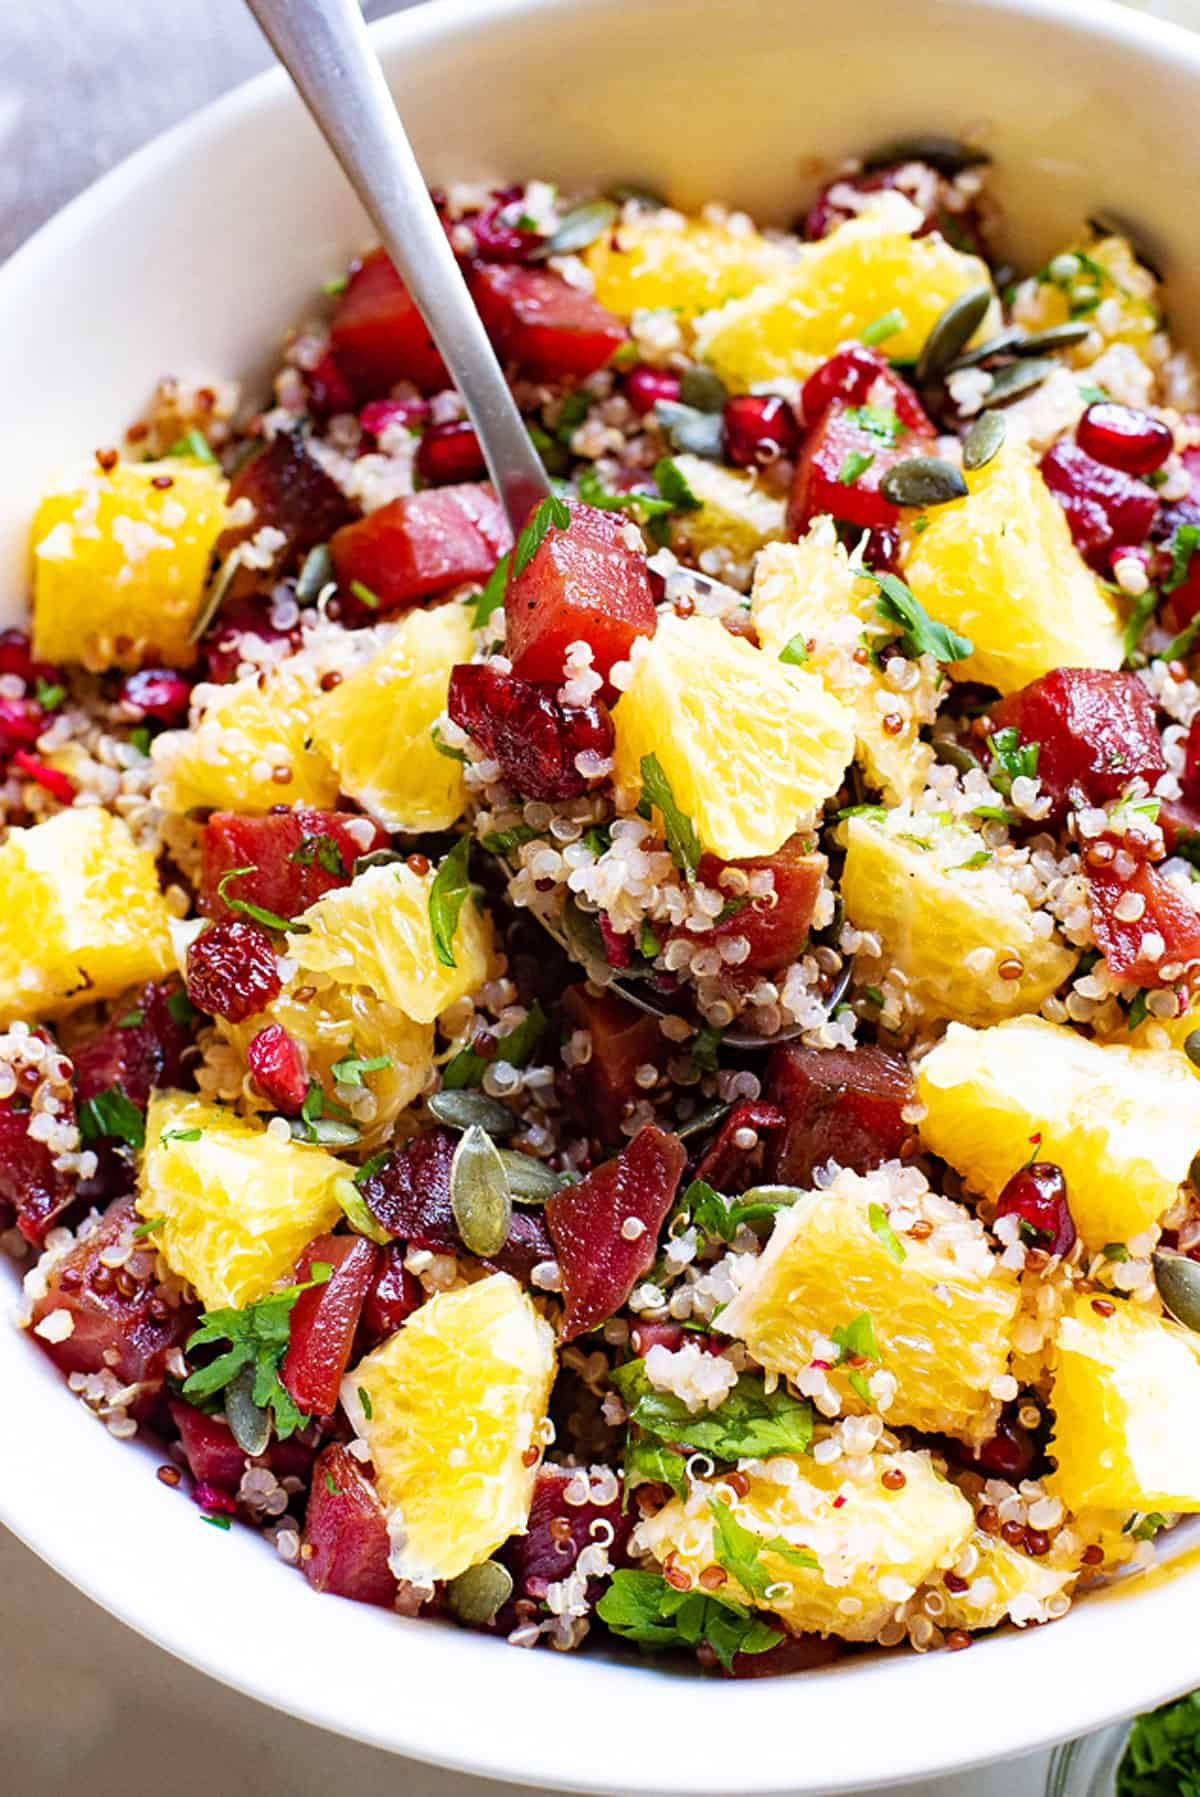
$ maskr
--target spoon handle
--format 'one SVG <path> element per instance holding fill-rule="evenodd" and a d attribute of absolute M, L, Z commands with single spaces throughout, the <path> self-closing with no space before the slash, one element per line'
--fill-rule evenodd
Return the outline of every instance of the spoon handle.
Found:
<path fill-rule="evenodd" d="M 369 215 L 462 394 L 496 489 L 516 535 L 531 511 L 550 491 L 547 477 L 512 396 L 431 199 L 355 0 L 246 0 Z"/>

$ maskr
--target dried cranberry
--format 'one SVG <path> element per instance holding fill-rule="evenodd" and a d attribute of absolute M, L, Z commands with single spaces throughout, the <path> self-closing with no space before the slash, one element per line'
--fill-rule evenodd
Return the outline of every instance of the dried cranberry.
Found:
<path fill-rule="evenodd" d="M 1167 425 L 1150 414 L 1112 401 L 1091 403 L 1080 419 L 1075 432 L 1077 445 L 1097 461 L 1132 475 L 1146 475 L 1161 467 L 1173 450 L 1173 434 Z"/>
<path fill-rule="evenodd" d="M 950 179 L 932 166 L 910 160 L 854 174 L 839 176 L 822 190 L 803 222 L 803 235 L 810 241 L 824 238 L 838 226 L 858 216 L 866 195 L 894 189 L 903 193 L 923 214 L 915 235 L 921 236 L 937 231 L 959 250 L 978 255 L 986 253 L 986 243 L 978 205 L 973 201 L 964 204 L 963 196 Z"/>
<path fill-rule="evenodd" d="M 611 718 L 603 704 L 561 706 L 554 698 L 552 688 L 499 672 L 481 663 L 455 667 L 449 685 L 448 709 L 451 719 L 469 734 L 486 756 L 498 762 L 503 779 L 528 799 L 553 800 L 579 796 L 588 790 L 588 779 L 578 768 L 578 757 L 586 752 L 603 759 L 611 754 L 614 738 Z"/>
<path fill-rule="evenodd" d="M 543 234 L 537 230 L 525 229 L 505 215 L 514 212 L 520 217 L 520 210 L 508 196 L 500 196 L 492 206 L 469 217 L 466 221 L 474 238 L 476 255 L 485 262 L 518 263 L 526 261 L 543 240 Z"/>
<path fill-rule="evenodd" d="M 300 1044 L 279 1024 L 272 1024 L 257 1032 L 247 1047 L 247 1063 L 256 1081 L 266 1095 L 284 1115 L 297 1115 L 304 1103 L 309 1088 L 306 1060 Z"/>
<path fill-rule="evenodd" d="M 127 674 L 122 681 L 119 693 L 120 702 L 139 717 L 170 727 L 186 723 L 191 695 L 191 685 L 183 675 L 172 669 L 146 668 Z"/>
<path fill-rule="evenodd" d="M 440 486 L 482 478 L 486 472 L 486 463 L 474 428 L 467 419 L 429 426 L 422 435 L 415 458 L 416 471 L 426 486 Z"/>
<path fill-rule="evenodd" d="M 1148 485 L 1121 470 L 1096 460 L 1077 444 L 1061 439 L 1042 456 L 1041 473 L 1065 512 L 1075 545 L 1081 554 L 1094 565 L 1103 566 L 1106 555 L 1117 544 L 1141 545 L 1149 532 L 1157 510 L 1157 496 Z"/>
<path fill-rule="evenodd" d="M 1066 1181 L 1061 1168 L 1052 1162 L 1034 1162 L 1015 1173 L 1003 1189 L 997 1204 L 997 1216 L 1016 1215 L 1020 1221 L 1020 1233 L 1027 1246 L 1042 1248 L 1051 1255 L 1066 1255 L 1076 1242 L 1076 1229 L 1068 1204 Z"/>
<path fill-rule="evenodd" d="M 55 1167 L 51 1147 L 29 1135 L 32 1113 L 3 1108 L 0 1112 L 0 1210 L 7 1216 L 14 1215 L 22 1236 L 39 1248 L 47 1232 L 76 1198 L 74 1178 Z"/>
<path fill-rule="evenodd" d="M 270 938 L 258 924 L 235 919 L 214 923 L 192 942 L 187 953 L 186 983 L 189 997 L 199 1009 L 237 1024 L 275 1000 L 282 988 L 282 979 Z"/>
<path fill-rule="evenodd" d="M 768 395 L 744 395 L 728 399 L 723 410 L 725 453 L 730 462 L 742 467 L 763 466 L 784 456 L 794 455 L 799 437 L 799 432 L 791 407 L 781 397 Z"/>
<path fill-rule="evenodd" d="M 76 1097 L 83 1102 L 116 1085 L 136 1107 L 144 1109 L 154 1086 L 179 1086 L 184 1080 L 187 1055 L 194 1038 L 196 1018 L 178 981 L 172 980 L 143 985 L 122 1015 L 74 1048 Z"/>
<path fill-rule="evenodd" d="M 625 395 L 633 409 L 642 416 L 649 414 L 660 401 L 675 402 L 680 398 L 681 381 L 679 376 L 669 371 L 642 364 L 633 368 L 625 378 L 624 387 Z"/>
<path fill-rule="evenodd" d="M 0 675 L 15 675 L 29 682 L 35 678 L 35 665 L 32 657 L 31 642 L 27 633 L 14 629 L 0 630 Z"/>
<path fill-rule="evenodd" d="M 604 946 L 605 956 L 610 966 L 620 969 L 630 966 L 634 957 L 634 940 L 630 932 L 616 930 L 605 913 L 600 911 L 596 919 Z"/>
<path fill-rule="evenodd" d="M 354 411 L 355 393 L 335 355 L 330 349 L 305 373 L 311 411 L 321 416 Z"/>
<path fill-rule="evenodd" d="M 221 559 L 267 526 L 281 533 L 283 540 L 272 559 L 271 570 L 276 576 L 288 572 L 312 548 L 324 542 L 351 517 L 351 506 L 339 487 L 311 455 L 300 432 L 295 430 L 280 433 L 241 466 L 229 485 L 228 504 L 248 499 L 254 511 L 250 522 L 227 529 L 219 540 L 216 553 Z M 228 591 L 228 598 L 242 598 L 255 591 L 265 578 L 261 569 L 245 566 L 237 568 Z"/>

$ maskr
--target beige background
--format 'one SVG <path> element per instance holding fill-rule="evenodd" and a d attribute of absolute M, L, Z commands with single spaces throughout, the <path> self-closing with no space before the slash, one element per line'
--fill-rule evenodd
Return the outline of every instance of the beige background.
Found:
<path fill-rule="evenodd" d="M 365 1797 L 498 1797 L 505 1787 L 417 1766 L 343 1741 L 274 1713 L 170 1659 L 88 1602 L 0 1528 L 0 1797 L 232 1797 L 326 1797 L 341 1790 Z M 138 144 L 266 64 L 266 51 L 239 0 L 0 0 L 0 256 L 5 256 L 58 207 Z M 910 1789 L 936 1797 L 1041 1797 L 1047 1756 Z M 1143 10 L 1200 23 L 1200 0 L 1149 0 Z M 369 18 L 400 9 L 388 0 L 366 0 Z M 169 1569 L 147 1567 L 147 1578 L 169 1577 Z"/>

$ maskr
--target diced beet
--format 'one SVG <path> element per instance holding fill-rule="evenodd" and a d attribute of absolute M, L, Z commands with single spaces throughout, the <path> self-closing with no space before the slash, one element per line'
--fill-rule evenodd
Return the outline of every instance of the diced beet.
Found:
<path fill-rule="evenodd" d="M 1099 804 L 1119 796 L 1135 778 L 1144 778 L 1152 788 L 1166 767 L 1152 699 L 1136 674 L 1083 668 L 1058 668 L 994 705 L 990 714 L 996 729 L 1016 727 L 1023 742 L 1040 744 L 1037 771 L 1044 791 L 1053 797 L 1056 815 L 1061 815 L 1073 800 Z"/>
<path fill-rule="evenodd" d="M 624 380 L 625 395 L 634 411 L 643 416 L 650 414 L 660 401 L 678 402 L 681 390 L 681 377 L 674 372 L 645 365 L 638 365 L 629 371 Z"/>
<path fill-rule="evenodd" d="M 259 1087 L 283 1115 L 292 1116 L 299 1115 L 308 1094 L 308 1075 L 306 1058 L 302 1047 L 280 1024 L 273 1023 L 258 1031 L 247 1046 L 247 1064 Z"/>
<path fill-rule="evenodd" d="M 245 498 L 254 506 L 254 516 L 248 523 L 225 530 L 217 544 L 217 556 L 222 558 L 266 526 L 282 532 L 284 539 L 265 578 L 262 570 L 239 568 L 229 590 L 231 598 L 256 589 L 266 578 L 277 577 L 293 568 L 309 550 L 326 541 L 353 516 L 345 495 L 308 452 L 300 432 L 281 432 L 240 467 L 230 485 L 228 502 L 232 505 Z"/>
<path fill-rule="evenodd" d="M 402 1243 L 391 1243 L 381 1248 L 373 1277 L 364 1301 L 360 1322 L 360 1332 L 363 1338 L 363 1352 L 367 1352 L 391 1336 L 423 1302 L 424 1293 L 419 1281 L 404 1265 L 406 1246 Z"/>
<path fill-rule="evenodd" d="M 750 874 L 766 870 L 774 875 L 774 896 L 730 901 L 730 913 L 703 932 L 677 931 L 700 942 L 741 936 L 750 944 L 750 953 L 737 967 L 750 972 L 775 970 L 792 963 L 805 949 L 826 863 L 823 856 L 806 851 L 802 838 L 792 837 L 774 855 L 727 863 L 705 854 L 698 867 L 699 881 L 721 892 L 720 873 L 725 866 L 734 866 Z"/>
<path fill-rule="evenodd" d="M 11 628 L 0 631 L 0 675 L 15 675 L 33 686 L 40 677 L 52 683 L 57 683 L 60 671 L 51 664 L 33 659 L 31 640 L 27 632 Z"/>
<path fill-rule="evenodd" d="M 686 1332 L 681 1324 L 669 1322 L 653 1322 L 644 1320 L 631 1323 L 630 1339 L 631 1350 L 635 1356 L 644 1357 L 649 1353 L 652 1347 L 661 1346 L 672 1352 L 677 1351 L 683 1344 Z"/>
<path fill-rule="evenodd" d="M 344 594 L 357 582 L 378 600 L 378 609 L 384 613 L 404 609 L 465 582 L 483 582 L 512 546 L 511 532 L 501 506 L 487 485 L 469 483 L 425 490 L 393 500 L 336 533 L 330 545 L 337 576 Z"/>
<path fill-rule="evenodd" d="M 208 681 L 220 684 L 237 679 L 239 668 L 247 659 L 243 651 L 243 639 L 251 636 L 283 653 L 295 651 L 300 646 L 301 634 L 298 623 L 285 627 L 275 624 L 271 600 L 260 593 L 226 601 L 209 630 L 201 638 L 199 648 L 204 661 Z"/>
<path fill-rule="evenodd" d="M 365 257 L 352 274 L 340 301 L 331 327 L 331 344 L 338 366 L 363 399 L 380 395 L 398 381 L 409 380 L 423 392 L 436 392 L 451 385 L 449 375 L 418 310 L 383 248 L 377 248 Z"/>
<path fill-rule="evenodd" d="M 514 1600 L 527 1599 L 542 1604 L 550 1586 L 571 1574 L 582 1551 L 598 1539 L 593 1530 L 598 1521 L 606 1522 L 613 1535 L 606 1552 L 614 1566 L 622 1565 L 633 1518 L 622 1512 L 622 1498 L 619 1480 L 613 1498 L 601 1504 L 588 1497 L 582 1504 L 568 1501 L 565 1495 L 568 1485 L 588 1478 L 587 1470 L 544 1463 L 537 1472 L 526 1532 L 513 1537 L 502 1555 L 514 1579 Z M 598 1586 L 589 1581 L 589 1598 L 598 1595 Z"/>
<path fill-rule="evenodd" d="M 336 355 L 330 350 L 320 357 L 314 365 L 304 370 L 310 409 L 318 417 L 327 417 L 332 414 L 354 411 L 356 400 L 355 390 L 338 363 Z"/>
<path fill-rule="evenodd" d="M 269 1004 L 283 988 L 277 958 L 268 935 L 259 925 L 235 918 L 214 923 L 188 946 L 186 979 L 189 998 L 200 1010 L 239 1023 Z"/>
<path fill-rule="evenodd" d="M 565 530 L 551 526 L 541 546 L 520 575 L 509 582 L 505 601 L 506 649 L 518 678 L 561 684 L 567 648 L 575 641 L 584 641 L 591 647 L 595 669 L 606 678 L 615 662 L 626 659 L 636 638 L 654 633 L 657 617 L 643 553 L 629 545 L 622 515 L 571 502 L 571 522 Z"/>
<path fill-rule="evenodd" d="M 895 526 L 900 512 L 880 491 L 880 481 L 890 468 L 926 450 L 924 438 L 914 440 L 913 433 L 902 431 L 896 441 L 891 443 L 859 419 L 854 408 L 835 400 L 806 434 L 798 459 L 787 509 L 788 536 L 798 540 L 815 516 L 826 513 L 841 521 L 864 528 L 879 529 Z"/>
<path fill-rule="evenodd" d="M 1060 440 L 1047 451 L 1041 462 L 1041 474 L 1065 512 L 1076 547 L 1093 565 L 1103 566 L 1106 554 L 1117 544 L 1140 545 L 1150 530 L 1159 503 L 1153 489 L 1137 478 L 1098 461 L 1070 440 Z"/>
<path fill-rule="evenodd" d="M 190 681 L 175 669 L 145 668 L 128 673 L 122 680 L 119 693 L 120 702 L 138 717 L 170 727 L 186 724 L 192 689 Z"/>
<path fill-rule="evenodd" d="M 372 1480 L 346 1447 L 334 1443 L 323 1450 L 316 1460 L 309 1494 L 300 1563 L 306 1578 L 316 1590 L 391 1608 L 399 1586 L 387 1562 L 391 1546 L 385 1510 Z"/>
<path fill-rule="evenodd" d="M 627 336 L 624 324 L 590 295 L 548 270 L 510 265 L 482 264 L 475 267 L 470 279 L 471 292 L 489 335 L 501 359 L 515 364 L 523 375 L 533 380 L 555 380 L 565 377 L 584 378 L 603 366 Z"/>
<path fill-rule="evenodd" d="M 1182 797 L 1177 800 L 1163 800 L 1160 805 L 1157 821 L 1168 854 L 1183 853 L 1186 849 L 1193 852 L 1200 835 L 1200 799 Z"/>
<path fill-rule="evenodd" d="M 181 1446 L 193 1477 L 197 1482 L 236 1496 L 246 1465 L 247 1455 L 238 1445 L 226 1423 L 201 1411 L 180 1397 L 172 1396 L 168 1401 L 171 1417 L 179 1433 Z"/>
<path fill-rule="evenodd" d="M 777 1106 L 761 1100 L 742 1100 L 735 1104 L 705 1148 L 696 1166 L 694 1176 L 724 1193 L 739 1192 L 754 1182 L 756 1170 L 761 1165 L 762 1155 L 756 1147 L 742 1148 L 735 1139 L 742 1130 L 750 1130 L 760 1137 L 783 1128 L 788 1119 Z"/>
<path fill-rule="evenodd" d="M 1094 459 L 1132 475 L 1146 475 L 1161 467 L 1171 453 L 1174 445 L 1173 433 L 1165 423 L 1146 412 L 1110 400 L 1090 404 L 1076 426 L 1076 443 Z"/>
<path fill-rule="evenodd" d="M 498 762 L 503 780 L 528 799 L 555 800 L 579 796 L 589 789 L 589 779 L 578 770 L 577 757 L 585 752 L 604 759 L 610 757 L 615 739 L 610 714 L 602 704 L 564 706 L 555 701 L 554 688 L 502 673 L 482 663 L 456 666 L 450 678 L 448 701 L 449 717 L 469 734 L 486 756 Z"/>
<path fill-rule="evenodd" d="M 874 403 L 894 412 L 901 425 L 918 436 L 934 437 L 934 428 L 914 390 L 896 373 L 883 355 L 874 349 L 852 343 L 840 350 L 817 368 L 804 384 L 801 401 L 802 415 L 807 426 L 814 426 L 835 403 L 852 406 Z"/>
<path fill-rule="evenodd" d="M 664 1066 L 671 1052 L 655 1018 L 608 992 L 594 994 L 583 984 L 568 987 L 563 996 L 565 1013 L 571 1028 L 588 1030 L 591 1041 L 591 1056 L 572 1081 L 572 1110 L 577 1112 L 589 1131 L 608 1143 L 617 1141 L 627 1105 L 642 1095 L 636 1080 L 637 1069 L 643 1065 Z"/>
<path fill-rule="evenodd" d="M 830 1160 L 862 1174 L 899 1155 L 913 1131 L 902 1115 L 914 1092 L 906 1061 L 874 1045 L 819 1051 L 791 1041 L 772 1048 L 769 1059 L 764 1097 L 785 1114 L 786 1122 L 782 1131 L 770 1133 L 765 1160 L 769 1180 L 805 1187 L 810 1186 L 814 1169 Z"/>
<path fill-rule="evenodd" d="M 564 1339 L 572 1340 L 612 1316 L 626 1302 L 634 1286 L 655 1260 L 660 1228 L 673 1201 L 687 1156 L 680 1139 L 648 1124 L 619 1155 L 597 1168 L 576 1185 L 566 1187 L 546 1201 L 545 1214 L 564 1284 Z M 642 1224 L 641 1232 L 632 1240 L 622 1230 L 630 1221 Z"/>
<path fill-rule="evenodd" d="M 729 398 L 723 409 L 725 456 L 738 467 L 765 466 L 781 457 L 794 455 L 799 439 L 799 433 L 792 407 L 785 400 L 773 395 L 745 395 Z"/>
<path fill-rule="evenodd" d="M 237 915 L 219 895 L 220 881 L 235 868 L 253 868 L 230 884 L 228 895 L 256 905 L 288 919 L 297 916 L 333 888 L 346 885 L 351 879 L 356 858 L 387 846 L 387 832 L 371 820 L 353 814 L 300 807 L 255 817 L 231 812 L 214 812 L 204 827 L 201 845 L 200 909 L 211 918 L 227 918 Z"/>
<path fill-rule="evenodd" d="M 40 1247 L 46 1234 L 76 1197 L 76 1184 L 72 1176 L 54 1167 L 52 1152 L 46 1143 L 34 1139 L 28 1133 L 33 1113 L 4 1108 L 0 1113 L 0 1214 L 11 1209 L 22 1235 L 35 1246 Z"/>
<path fill-rule="evenodd" d="M 759 1654 L 734 1653 L 728 1676 L 737 1679 L 753 1679 L 807 1672 L 831 1664 L 847 1651 L 845 1644 L 837 1637 L 824 1637 L 813 1634 L 785 1635 L 784 1640 Z"/>
<path fill-rule="evenodd" d="M 1180 775 L 1181 797 L 1184 802 L 1192 806 L 1200 807 L 1200 714 L 1192 720 L 1185 743 L 1183 770 Z"/>
<path fill-rule="evenodd" d="M 194 1026 L 180 981 L 170 980 L 146 984 L 117 1018 L 73 1050 L 77 1099 L 84 1102 L 113 1086 L 119 1086 L 131 1103 L 143 1110 L 155 1085 L 178 1086 L 184 1082 L 186 1057 L 194 1039 Z"/>
<path fill-rule="evenodd" d="M 292 1309 L 289 1344 L 281 1369 L 281 1381 L 298 1407 L 309 1415 L 330 1416 L 337 1406 L 340 1385 L 348 1364 L 364 1300 L 376 1269 L 378 1249 L 365 1237 L 344 1234 L 318 1236 L 307 1246 L 294 1269 L 297 1284 L 309 1280 L 313 1264 L 326 1263 L 333 1269 L 327 1282 L 302 1292 Z"/>
<path fill-rule="evenodd" d="M 1061 1256 L 1068 1253 L 1076 1241 L 1076 1228 L 1069 1208 L 1066 1181 L 1061 1168 L 1053 1162 L 1034 1162 L 1022 1168 L 1008 1180 L 997 1202 L 997 1217 L 1014 1215 L 1019 1219 L 1022 1239 L 1028 1246 L 1042 1248 L 1049 1254 Z"/>
<path fill-rule="evenodd" d="M 1094 935 L 1114 977 L 1142 988 L 1174 983 L 1182 970 L 1200 963 L 1200 918 L 1189 902 L 1157 868 L 1138 861 L 1129 875 L 1118 872 L 1114 862 L 1098 865 L 1093 852 L 1085 858 Z M 1117 909 L 1127 894 L 1142 898 L 1143 908 L 1136 919 L 1124 919 Z M 1153 952 L 1155 934 L 1164 944 L 1163 953 Z"/>
<path fill-rule="evenodd" d="M 64 1373 L 111 1373 L 120 1384 L 136 1384 L 142 1387 L 127 1408 L 140 1420 L 154 1409 L 162 1390 L 167 1358 L 173 1348 L 181 1348 L 195 1326 L 197 1309 L 164 1292 L 154 1277 L 155 1250 L 151 1244 L 135 1243 L 133 1255 L 119 1270 L 102 1265 L 101 1255 L 127 1240 L 138 1221 L 131 1200 L 123 1199 L 110 1208 L 92 1230 L 59 1260 L 49 1275 L 46 1293 L 33 1304 L 34 1339 Z M 61 1341 L 49 1341 L 36 1333 L 36 1326 L 53 1311 L 65 1310 L 74 1322 L 71 1334 Z"/>
<path fill-rule="evenodd" d="M 486 464 L 475 429 L 466 419 L 428 426 L 421 437 L 415 460 L 416 470 L 425 486 L 437 486 L 480 479 L 486 474 Z"/>

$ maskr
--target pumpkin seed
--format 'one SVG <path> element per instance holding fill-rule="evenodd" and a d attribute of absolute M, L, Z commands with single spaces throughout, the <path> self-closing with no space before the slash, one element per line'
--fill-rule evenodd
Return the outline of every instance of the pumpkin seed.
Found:
<path fill-rule="evenodd" d="M 1184 1051 L 1188 1058 L 1195 1066 L 1200 1067 L 1200 1028 L 1189 1033 L 1184 1042 Z"/>
<path fill-rule="evenodd" d="M 334 1182 L 334 1194 L 352 1228 L 355 1232 L 380 1245 L 386 1245 L 396 1238 L 380 1224 L 370 1210 L 357 1186 L 350 1179 L 339 1179 Z"/>
<path fill-rule="evenodd" d="M 195 643 L 203 636 L 220 610 L 233 579 L 242 563 L 242 545 L 238 545 L 227 555 L 214 576 L 189 635 L 189 643 Z"/>
<path fill-rule="evenodd" d="M 654 190 L 633 182 L 616 182 L 607 190 L 610 198 L 621 204 L 632 201 L 651 209 L 663 209 L 667 203 L 664 197 Z"/>
<path fill-rule="evenodd" d="M 1082 320 L 1068 321 L 1025 336 L 1014 348 L 1014 353 L 1019 356 L 1032 356 L 1074 346 L 1082 341 L 1091 334 L 1091 327 Z"/>
<path fill-rule="evenodd" d="M 1016 325 L 1005 328 L 973 349 L 965 350 L 954 361 L 947 372 L 978 365 L 994 357 L 1002 355 L 1010 356 L 1019 353 L 1021 347 L 1028 339 L 1028 334 L 1023 326 Z"/>
<path fill-rule="evenodd" d="M 704 413 L 717 413 L 722 411 L 728 397 L 728 392 L 723 382 L 714 370 L 695 363 L 687 369 L 680 380 L 680 401 Z"/>
<path fill-rule="evenodd" d="M 271 1424 L 268 1412 L 254 1402 L 252 1394 L 256 1369 L 248 1367 L 243 1369 L 227 1387 L 225 1393 L 225 1414 L 231 1432 L 238 1446 L 245 1454 L 256 1455 L 265 1451 L 270 1438 Z"/>
<path fill-rule="evenodd" d="M 921 508 L 943 504 L 967 495 L 968 489 L 960 469 L 942 458 L 919 456 L 897 463 L 887 471 L 880 483 L 880 494 L 892 504 L 912 508 Z"/>
<path fill-rule="evenodd" d="M 963 467 L 972 472 L 983 467 L 994 457 L 1004 442 L 1006 434 L 1006 423 L 1002 413 L 997 411 L 983 411 L 976 417 L 963 440 Z"/>
<path fill-rule="evenodd" d="M 486 1132 L 477 1125 L 470 1125 L 459 1141 L 451 1164 L 450 1195 L 454 1219 L 464 1245 L 471 1253 L 485 1256 L 497 1253 L 507 1239 L 512 1219 L 512 1201 L 507 1172 L 499 1152 Z"/>
<path fill-rule="evenodd" d="M 973 166 L 989 163 L 991 158 L 988 152 L 943 134 L 933 133 L 912 133 L 886 142 L 863 157 L 863 167 L 868 170 L 897 163 L 915 161 L 926 163 L 945 176 L 952 177 Z"/>
<path fill-rule="evenodd" d="M 557 1173 L 532 1156 L 517 1151 L 500 1149 L 499 1155 L 508 1178 L 510 1191 L 515 1203 L 540 1204 L 557 1193 L 566 1182 L 564 1176 Z"/>
<path fill-rule="evenodd" d="M 518 1126 L 518 1120 L 500 1103 L 483 1093 L 472 1089 L 447 1089 L 434 1094 L 429 1101 L 429 1109 L 438 1121 L 453 1129 L 464 1131 L 474 1126 L 484 1129 L 491 1137 L 502 1137 L 512 1134 Z"/>
<path fill-rule="evenodd" d="M 328 543 L 322 543 L 310 550 L 302 565 L 295 584 L 295 597 L 302 604 L 315 604 L 326 586 L 336 582 L 336 573 Z"/>
<path fill-rule="evenodd" d="M 994 373 L 992 388 L 981 403 L 985 409 L 1010 403 L 1040 385 L 1057 365 L 1048 359 L 1033 358 L 1025 361 L 1016 361 L 1000 368 Z"/>
<path fill-rule="evenodd" d="M 306 1121 L 302 1116 L 288 1120 L 293 1140 L 305 1145 L 319 1145 L 325 1147 L 341 1147 L 352 1146 L 361 1140 L 361 1131 L 352 1124 L 330 1117 L 316 1117 Z"/>
<path fill-rule="evenodd" d="M 1200 1264 L 1179 1253 L 1158 1250 L 1153 1256 L 1155 1283 L 1164 1306 L 1175 1319 L 1189 1329 L 1200 1332 Z"/>
<path fill-rule="evenodd" d="M 502 1564 L 492 1559 L 470 1568 L 448 1582 L 446 1588 L 447 1600 L 452 1613 L 463 1623 L 481 1625 L 489 1623 L 511 1595 L 514 1587 L 512 1576 Z"/>
<path fill-rule="evenodd" d="M 395 865 L 405 860 L 406 856 L 395 850 L 384 848 L 359 856 L 355 859 L 353 871 L 355 877 L 372 867 Z"/>
<path fill-rule="evenodd" d="M 944 373 L 965 348 L 985 317 L 994 297 L 992 287 L 981 285 L 966 292 L 948 305 L 932 326 L 916 364 L 916 379 L 918 384 L 924 384 Z"/>
<path fill-rule="evenodd" d="M 1138 261 L 1145 266 L 1157 280 L 1164 280 L 1164 259 L 1157 245 L 1149 241 L 1141 228 L 1122 214 L 1105 209 L 1092 214 L 1086 222 L 1098 236 L 1117 235 L 1125 238 Z"/>
<path fill-rule="evenodd" d="M 931 744 L 937 761 L 942 764 L 951 766 L 964 773 L 980 769 L 982 764 L 972 750 L 952 737 L 940 736 L 936 734 L 931 737 Z"/>
<path fill-rule="evenodd" d="M 542 259 L 574 253 L 588 246 L 609 230 L 617 219 L 619 208 L 612 199 L 600 198 L 585 202 L 565 215 L 549 238 L 534 250 L 533 257 Z"/>
<path fill-rule="evenodd" d="M 707 412 L 676 401 L 660 400 L 655 408 L 658 421 L 669 436 L 676 449 L 712 459 L 719 459 L 723 453 L 724 439 L 724 426 L 721 412 Z"/>
<path fill-rule="evenodd" d="M 675 1133 L 682 1141 L 720 1124 L 732 1109 L 732 1104 L 717 1102 L 704 1107 L 693 1116 L 675 1128 Z"/>
<path fill-rule="evenodd" d="M 585 911 L 569 898 L 564 905 L 561 923 L 563 944 L 572 958 L 588 972 L 589 976 L 605 984 L 611 973 L 604 946 L 603 938 L 595 915 Z"/>

